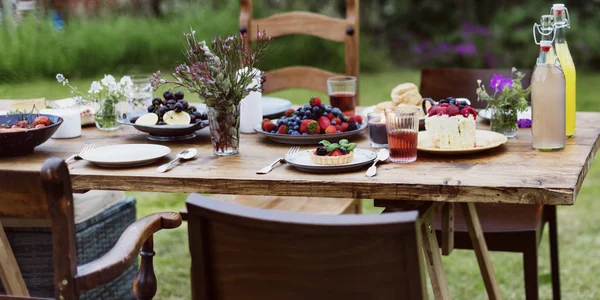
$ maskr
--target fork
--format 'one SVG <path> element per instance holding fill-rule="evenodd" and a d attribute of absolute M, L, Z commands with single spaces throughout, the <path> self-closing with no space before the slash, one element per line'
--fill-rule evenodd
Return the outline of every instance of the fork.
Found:
<path fill-rule="evenodd" d="M 270 172 L 277 163 L 281 163 L 285 162 L 284 157 L 276 160 L 276 161 L 269 165 L 261 169 L 256 172 L 258 174 L 266 174 Z M 296 146 L 292 147 L 291 147 L 287 153 L 286 156 L 291 155 L 297 153 L 300 149 L 300 147 Z"/>
<path fill-rule="evenodd" d="M 71 156 L 67 159 L 66 158 L 65 163 L 67 163 L 72 160 L 80 160 L 82 159 L 81 155 L 82 155 L 87 151 L 93 150 L 94 146 L 93 144 L 86 144 L 82 150 L 77 154 L 75 154 Z"/>

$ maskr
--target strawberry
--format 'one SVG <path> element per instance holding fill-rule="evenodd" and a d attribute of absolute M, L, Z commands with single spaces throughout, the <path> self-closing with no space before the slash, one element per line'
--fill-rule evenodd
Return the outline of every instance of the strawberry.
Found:
<path fill-rule="evenodd" d="M 461 111 L 459 110 L 457 106 L 453 105 L 449 105 L 446 110 L 449 117 L 450 116 L 454 116 L 459 115 Z"/>
<path fill-rule="evenodd" d="M 333 125 L 336 129 L 338 131 L 342 132 L 342 129 L 341 125 L 337 124 L 339 125 Z"/>
<path fill-rule="evenodd" d="M 468 117 L 470 113 L 471 114 L 472 114 L 475 120 L 477 114 L 476 110 L 469 106 L 464 106 L 460 113 L 460 114 L 464 116 L 464 117 Z"/>
<path fill-rule="evenodd" d="M 356 121 L 356 120 L 354 116 L 350 116 L 347 121 L 349 123 L 355 123 Z"/>
<path fill-rule="evenodd" d="M 428 111 L 428 116 L 432 116 L 437 114 L 437 106 L 431 106 Z"/>
<path fill-rule="evenodd" d="M 337 132 L 337 129 L 332 125 L 328 125 L 330 126 L 326 127 L 325 132 L 327 134 L 332 134 Z"/>
<path fill-rule="evenodd" d="M 343 156 L 342 152 L 340 151 L 342 150 L 336 149 L 330 153 L 329 156 Z"/>
<path fill-rule="evenodd" d="M 285 115 L 286 117 L 290 117 L 294 115 L 296 112 L 297 111 L 291 108 L 285 111 Z"/>
<path fill-rule="evenodd" d="M 287 134 L 289 130 L 288 131 L 288 126 L 286 125 L 282 125 L 278 128 L 277 133 L 280 134 Z"/>
<path fill-rule="evenodd" d="M 262 129 L 267 132 L 269 132 L 276 128 L 276 125 L 271 122 L 268 118 L 264 118 L 262 124 Z"/>
<path fill-rule="evenodd" d="M 358 124 L 362 124 L 363 120 L 361 115 L 357 115 L 353 117 L 355 118 L 355 119 Z"/>
<path fill-rule="evenodd" d="M 340 124 L 343 122 L 339 119 L 341 118 L 335 118 L 330 121 L 332 122 L 336 122 L 336 124 Z"/>
<path fill-rule="evenodd" d="M 320 106 L 321 104 L 321 99 L 318 97 L 312 97 L 309 102 L 309 103 L 312 107 L 316 106 Z"/>
<path fill-rule="evenodd" d="M 340 126 L 341 128 L 340 132 L 341 131 L 344 132 L 348 130 L 349 125 L 350 124 L 346 122 L 342 122 Z"/>
<path fill-rule="evenodd" d="M 477 112 L 474 108 L 470 107 L 469 108 L 471 113 L 473 114 L 474 120 L 476 120 L 477 116 Z"/>
<path fill-rule="evenodd" d="M 447 108 L 446 106 L 442 107 L 443 106 L 439 106 L 437 109 L 437 115 L 440 116 L 447 114 Z"/>
<path fill-rule="evenodd" d="M 328 113 L 327 118 L 330 120 L 334 119 L 334 117 L 333 113 L 329 112 L 331 113 Z"/>
<path fill-rule="evenodd" d="M 319 124 L 314 120 L 307 119 L 303 120 L 300 126 L 300 132 L 303 133 L 305 132 L 309 134 L 316 134 L 320 133 L 320 129 Z"/>
<path fill-rule="evenodd" d="M 327 117 L 323 116 L 322 116 L 318 118 L 318 123 L 321 129 L 325 129 L 332 125 L 331 124 L 330 120 Z"/>
<path fill-rule="evenodd" d="M 447 107 L 450 105 L 447 103 L 443 103 L 439 104 L 439 107 Z"/>

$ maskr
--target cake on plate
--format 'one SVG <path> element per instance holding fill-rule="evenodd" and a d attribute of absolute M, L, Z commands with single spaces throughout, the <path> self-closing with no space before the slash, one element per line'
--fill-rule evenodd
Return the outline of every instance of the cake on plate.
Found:
<path fill-rule="evenodd" d="M 311 152 L 310 155 L 311 161 L 316 164 L 323 165 L 337 165 L 349 163 L 353 160 L 354 154 L 353 150 L 357 147 L 355 143 L 349 143 L 347 139 L 343 139 L 336 143 L 332 143 L 326 140 L 321 141 L 320 144 L 323 146 L 319 146 L 316 150 Z"/>
<path fill-rule="evenodd" d="M 440 100 L 439 104 L 431 107 L 428 111 L 428 116 L 425 121 L 425 128 L 431 138 L 433 143 L 436 148 L 445 149 L 468 149 L 476 147 L 476 119 L 477 111 L 465 103 L 452 98 Z"/>

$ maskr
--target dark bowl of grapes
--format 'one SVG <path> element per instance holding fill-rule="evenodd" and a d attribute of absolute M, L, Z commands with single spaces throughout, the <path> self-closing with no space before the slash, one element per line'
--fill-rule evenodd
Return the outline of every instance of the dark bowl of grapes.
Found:
<path fill-rule="evenodd" d="M 17 156 L 26 155 L 34 152 L 34 148 L 46 142 L 55 132 L 62 123 L 63 119 L 57 116 L 42 114 L 10 114 L 8 115 L 0 116 L 0 157 Z"/>
<path fill-rule="evenodd" d="M 198 110 L 196 106 L 189 104 L 184 98 L 183 92 L 179 91 L 175 93 L 168 91 L 163 94 L 163 98 L 154 98 L 151 105 L 146 110 L 133 112 L 126 114 L 120 122 L 121 124 L 134 126 L 138 130 L 149 134 L 147 138 L 153 141 L 175 141 L 191 139 L 196 137 L 196 131 L 208 126 L 208 117 L 205 111 Z"/>

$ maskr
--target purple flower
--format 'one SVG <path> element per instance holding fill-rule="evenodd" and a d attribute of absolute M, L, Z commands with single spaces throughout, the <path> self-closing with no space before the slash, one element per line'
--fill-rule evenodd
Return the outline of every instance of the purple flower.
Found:
<path fill-rule="evenodd" d="M 421 45 L 419 44 L 412 46 L 412 48 L 413 52 L 417 54 L 419 54 L 423 53 L 423 49 Z"/>
<path fill-rule="evenodd" d="M 531 127 L 532 123 L 530 119 L 519 119 L 517 122 L 517 123 L 520 128 L 526 128 Z"/>
<path fill-rule="evenodd" d="M 494 89 L 497 92 L 501 92 L 504 88 L 505 87 L 512 88 L 512 86 L 513 82 L 511 78 L 505 78 L 501 75 L 495 74 L 490 81 L 490 87 Z"/>
<path fill-rule="evenodd" d="M 475 45 L 471 43 L 466 43 L 468 44 L 460 44 L 455 47 L 455 51 L 460 55 L 469 56 L 475 55 L 477 52 L 476 46 Z"/>

